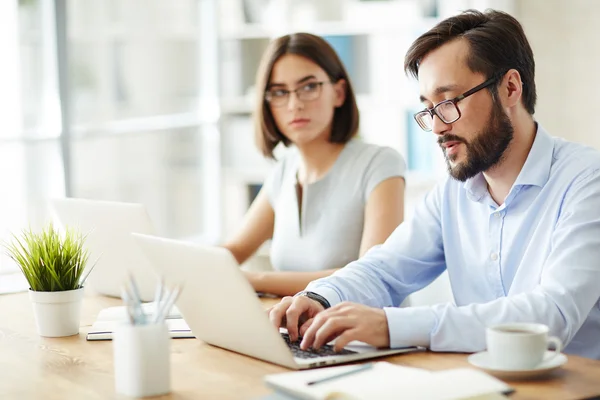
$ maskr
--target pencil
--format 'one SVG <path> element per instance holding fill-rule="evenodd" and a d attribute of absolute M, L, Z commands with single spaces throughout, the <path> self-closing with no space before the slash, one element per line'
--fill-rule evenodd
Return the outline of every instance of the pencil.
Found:
<path fill-rule="evenodd" d="M 307 385 L 313 385 L 332 380 L 342 377 L 357 373 L 371 368 L 375 365 L 372 362 L 361 365 L 356 368 L 339 373 L 340 374 L 333 375 L 307 382 Z"/>

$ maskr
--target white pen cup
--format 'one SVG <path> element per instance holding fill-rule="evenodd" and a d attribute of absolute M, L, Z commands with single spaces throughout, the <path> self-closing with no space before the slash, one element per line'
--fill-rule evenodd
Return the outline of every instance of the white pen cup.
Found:
<path fill-rule="evenodd" d="M 535 368 L 542 363 L 550 360 L 560 354 L 563 346 L 560 339 L 552 336 L 548 336 L 549 329 L 545 324 L 531 323 L 511 323 L 507 324 L 498 325 L 487 328 L 486 333 L 487 350 L 491 361 L 491 365 L 495 368 L 507 370 L 526 370 Z M 549 345 L 553 345 L 554 350 L 549 352 L 548 349 Z"/>
<path fill-rule="evenodd" d="M 123 324 L 116 328 L 113 334 L 115 388 L 117 393 L 132 397 L 141 397 L 162 395 L 170 392 L 170 337 L 167 325 L 163 322 L 154 324 L 143 324 L 139 325 Z"/>

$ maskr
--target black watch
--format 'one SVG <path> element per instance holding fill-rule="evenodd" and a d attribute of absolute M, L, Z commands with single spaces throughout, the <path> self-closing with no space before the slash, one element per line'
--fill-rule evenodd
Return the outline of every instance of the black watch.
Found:
<path fill-rule="evenodd" d="M 293 297 L 301 296 L 305 296 L 319 303 L 323 306 L 324 309 L 327 309 L 331 307 L 331 306 L 328 300 L 324 297 L 314 292 L 308 291 L 303 291 L 298 293 Z"/>

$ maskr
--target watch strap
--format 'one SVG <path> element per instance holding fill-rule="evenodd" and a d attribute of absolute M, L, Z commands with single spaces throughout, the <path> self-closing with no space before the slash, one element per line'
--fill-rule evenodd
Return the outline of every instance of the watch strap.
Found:
<path fill-rule="evenodd" d="M 329 302 L 326 298 L 322 296 L 317 293 L 309 291 L 302 291 L 298 293 L 293 297 L 304 296 L 306 296 L 312 300 L 316 301 L 322 305 L 324 309 L 327 309 L 331 307 L 331 306 Z"/>

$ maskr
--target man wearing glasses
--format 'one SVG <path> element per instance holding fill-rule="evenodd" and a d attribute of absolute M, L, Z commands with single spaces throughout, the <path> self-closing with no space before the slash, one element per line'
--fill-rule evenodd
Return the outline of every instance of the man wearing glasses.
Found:
<path fill-rule="evenodd" d="M 441 22 L 414 42 L 405 58 L 405 69 L 418 79 L 424 109 L 414 116 L 422 130 L 435 134 L 445 157 L 450 177 L 431 191 L 417 208 L 412 219 L 401 224 L 384 244 L 373 248 L 363 257 L 329 277 L 312 282 L 303 293 L 284 299 L 270 310 L 270 318 L 277 327 L 284 321 L 293 340 L 299 334 L 303 337 L 302 348 L 319 347 L 337 336 L 336 348 L 341 348 L 351 340 L 360 340 L 379 347 L 422 345 L 436 351 L 476 352 L 485 349 L 485 327 L 510 322 L 536 322 L 548 325 L 551 334 L 559 337 L 566 346 L 565 352 L 600 359 L 600 154 L 590 148 L 550 136 L 533 118 L 536 96 L 533 53 L 520 24 L 508 14 L 496 11 L 481 12 L 470 10 Z M 448 271 L 455 303 L 409 308 L 397 307 L 408 295 L 428 285 L 444 271 Z"/>

